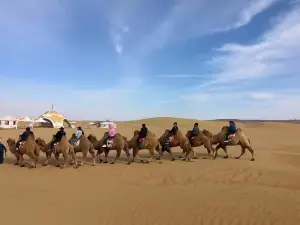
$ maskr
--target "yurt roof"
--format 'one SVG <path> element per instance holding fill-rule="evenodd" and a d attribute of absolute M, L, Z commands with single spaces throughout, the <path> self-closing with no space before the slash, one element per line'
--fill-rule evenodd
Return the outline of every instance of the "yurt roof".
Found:
<path fill-rule="evenodd" d="M 50 111 L 47 111 L 40 116 L 39 118 L 43 118 L 48 119 L 54 122 L 59 122 L 63 120 L 64 120 L 64 116 L 56 111 L 52 110 L 48 110 Z"/>

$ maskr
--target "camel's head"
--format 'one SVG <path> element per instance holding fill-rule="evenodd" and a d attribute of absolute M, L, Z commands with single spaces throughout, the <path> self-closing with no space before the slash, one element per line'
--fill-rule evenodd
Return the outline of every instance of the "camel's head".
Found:
<path fill-rule="evenodd" d="M 133 134 L 133 136 L 135 136 L 139 135 L 139 131 L 137 130 L 135 130 Z"/>
<path fill-rule="evenodd" d="M 222 128 L 222 132 L 226 132 L 227 134 L 229 127 L 227 126 L 223 126 Z"/>
<path fill-rule="evenodd" d="M 170 131 L 169 129 L 166 129 L 164 133 L 164 135 L 168 135 Z"/>
<path fill-rule="evenodd" d="M 10 146 L 17 144 L 16 143 L 14 139 L 10 138 L 7 140 L 7 144 Z"/>
<path fill-rule="evenodd" d="M 97 140 L 96 136 L 95 136 L 91 134 L 89 134 L 87 138 L 90 142 L 96 142 Z"/>
<path fill-rule="evenodd" d="M 39 137 L 35 140 L 35 143 L 39 145 L 43 145 L 46 144 L 45 140 Z"/>
<path fill-rule="evenodd" d="M 188 139 L 191 135 L 192 131 L 190 129 L 189 131 L 187 131 L 186 136 Z"/>
<path fill-rule="evenodd" d="M 211 134 L 208 130 L 204 129 L 202 132 L 204 135 L 210 138 L 213 136 L 212 133 Z"/>

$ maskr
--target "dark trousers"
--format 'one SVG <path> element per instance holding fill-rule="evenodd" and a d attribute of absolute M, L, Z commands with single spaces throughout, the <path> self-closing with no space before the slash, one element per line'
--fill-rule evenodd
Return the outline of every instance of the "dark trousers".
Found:
<path fill-rule="evenodd" d="M 16 146 L 17 150 L 20 146 L 20 142 L 26 141 L 26 139 L 25 138 L 21 138 L 17 141 Z"/>
<path fill-rule="evenodd" d="M 4 151 L 1 151 L 0 154 L 0 164 L 3 164 L 4 158 Z"/>
<path fill-rule="evenodd" d="M 51 151 L 54 147 L 54 144 L 60 141 L 60 140 L 56 138 L 51 142 L 50 147 Z"/>
<path fill-rule="evenodd" d="M 191 134 L 191 136 L 189 138 L 189 142 L 191 145 L 193 141 L 192 138 L 198 135 L 194 134 Z"/>

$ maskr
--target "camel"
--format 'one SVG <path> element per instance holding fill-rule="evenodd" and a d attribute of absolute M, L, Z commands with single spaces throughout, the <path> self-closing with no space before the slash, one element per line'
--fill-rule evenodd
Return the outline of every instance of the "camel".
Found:
<path fill-rule="evenodd" d="M 57 163 L 57 167 L 59 167 L 62 169 L 66 167 L 68 160 L 68 155 L 70 154 L 72 157 L 72 163 L 70 164 L 75 164 L 75 168 L 78 168 L 77 160 L 76 160 L 73 146 L 69 143 L 66 137 L 67 136 L 63 136 L 60 141 L 54 147 L 54 153 Z M 50 148 L 51 142 L 47 144 L 46 143 L 44 140 L 39 138 L 39 139 L 36 140 L 36 142 L 44 152 L 48 152 L 52 150 Z M 64 164 L 62 165 L 60 165 L 59 160 L 59 156 L 62 152 L 64 159 Z M 46 165 L 47 165 L 49 159 L 50 159 L 51 155 L 50 153 L 50 158 L 47 154 L 47 161 L 43 164 Z"/>
<path fill-rule="evenodd" d="M 129 165 L 131 164 L 130 155 L 127 142 L 127 138 L 123 136 L 119 133 L 118 132 L 112 140 L 111 146 L 106 147 L 102 147 L 103 143 L 104 145 L 104 141 L 108 136 L 108 132 L 105 132 L 101 140 L 97 141 L 97 139 L 91 135 L 89 135 L 89 138 L 92 144 L 96 146 L 98 150 L 97 155 L 101 164 L 101 162 L 106 163 L 108 163 L 108 155 L 110 150 L 116 150 L 117 152 L 115 159 L 110 163 L 113 164 L 114 164 L 120 157 L 122 150 L 124 150 L 126 154 L 128 161 L 127 160 L 127 165 Z M 103 161 L 100 157 L 100 155 L 103 151 L 105 154 L 105 158 Z"/>
<path fill-rule="evenodd" d="M 194 157 L 192 158 L 196 159 L 197 158 L 195 153 L 187 138 L 180 132 L 182 131 L 177 131 L 175 136 L 172 137 L 172 141 L 170 143 L 166 143 L 166 140 L 168 135 L 170 131 L 171 130 L 167 129 L 158 140 L 162 146 L 162 150 L 163 152 L 166 151 L 171 155 L 173 161 L 174 159 L 175 161 L 171 148 L 174 147 L 180 146 L 183 151 L 179 157 L 180 158 L 182 158 L 184 153 L 186 153 L 184 158 L 183 161 L 190 161 L 190 154 L 192 153 Z"/>
<path fill-rule="evenodd" d="M 81 135 L 80 139 L 79 140 L 79 144 L 80 145 L 76 146 L 77 139 L 74 133 L 73 134 L 71 138 L 70 137 L 69 143 L 74 143 L 73 148 L 74 148 L 74 152 L 75 154 L 78 152 L 82 152 L 83 156 L 83 160 L 80 165 L 83 165 L 84 161 L 85 163 L 87 159 L 87 153 L 89 152 L 93 159 L 92 167 L 96 165 L 96 159 L 95 154 L 94 147 L 92 144 L 85 135 Z M 69 152 L 70 154 L 72 153 L 70 152 Z"/>
<path fill-rule="evenodd" d="M 195 136 L 192 140 L 192 147 L 199 147 L 203 145 L 207 150 L 208 155 L 215 151 L 211 143 L 210 137 L 209 139 L 203 132 L 202 133 L 201 131 L 199 136 Z M 191 137 L 192 132 L 190 129 L 185 136 L 189 139 L 190 135 Z M 184 154 L 183 152 L 182 155 Z"/>
<path fill-rule="evenodd" d="M 16 141 L 13 139 L 9 138 L 7 141 L 7 143 L 12 154 L 13 154 L 16 156 L 17 162 L 13 165 L 19 165 L 20 167 L 24 167 L 25 165 L 23 155 L 25 154 L 29 156 L 32 161 L 32 162 L 29 167 L 30 168 L 36 168 L 36 165 L 38 161 L 40 149 L 38 145 L 35 143 L 34 139 L 34 135 L 29 135 L 28 139 L 20 145 L 19 149 L 20 150 L 16 151 Z"/>
<path fill-rule="evenodd" d="M 245 150 L 247 149 L 251 152 L 252 157 L 250 161 L 254 161 L 254 151 L 250 143 L 250 139 L 246 136 L 241 128 L 238 128 L 232 140 L 226 143 L 225 140 L 225 136 L 228 132 L 228 126 L 224 126 L 221 131 L 220 133 L 213 135 L 208 131 L 207 130 L 203 130 L 203 132 L 206 136 L 210 138 L 213 145 L 217 144 L 217 146 L 215 149 L 214 156 L 213 154 L 214 159 L 216 158 L 218 149 L 221 148 L 223 149 L 225 153 L 225 157 L 223 158 L 228 158 L 227 150 L 227 146 L 235 146 L 240 145 L 241 147 L 241 154 L 237 157 L 234 159 L 238 159 L 245 154 Z"/>
<path fill-rule="evenodd" d="M 140 145 L 138 148 L 137 144 L 137 140 L 139 135 L 139 131 L 137 130 L 135 130 L 133 136 L 133 138 L 129 141 L 128 142 L 128 148 L 131 149 L 132 147 L 133 151 L 133 156 L 132 161 L 134 161 L 136 159 L 143 163 L 147 163 L 151 162 L 153 157 L 154 157 L 154 151 L 156 150 L 159 154 L 159 155 L 156 160 L 160 160 L 162 156 L 161 146 L 159 142 L 156 138 L 155 134 L 150 131 L 147 132 L 147 136 L 146 137 Z M 139 150 L 141 150 L 142 149 L 148 149 L 150 154 L 150 158 L 146 161 L 143 160 L 138 157 Z"/>

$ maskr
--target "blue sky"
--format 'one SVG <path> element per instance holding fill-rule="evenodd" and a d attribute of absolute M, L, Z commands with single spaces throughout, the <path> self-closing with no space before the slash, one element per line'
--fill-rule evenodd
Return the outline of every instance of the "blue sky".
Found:
<path fill-rule="evenodd" d="M 168 116 L 204 119 L 229 118 L 254 119 L 283 119 L 300 118 L 300 0 L 175 0 L 153 1 L 139 0 L 91 0 L 87 1 L 71 0 L 0 0 L 0 49 L 1 115 L 36 116 L 49 109 L 53 103 L 56 110 L 73 119 L 102 119 L 125 120 L 161 116 Z"/>

